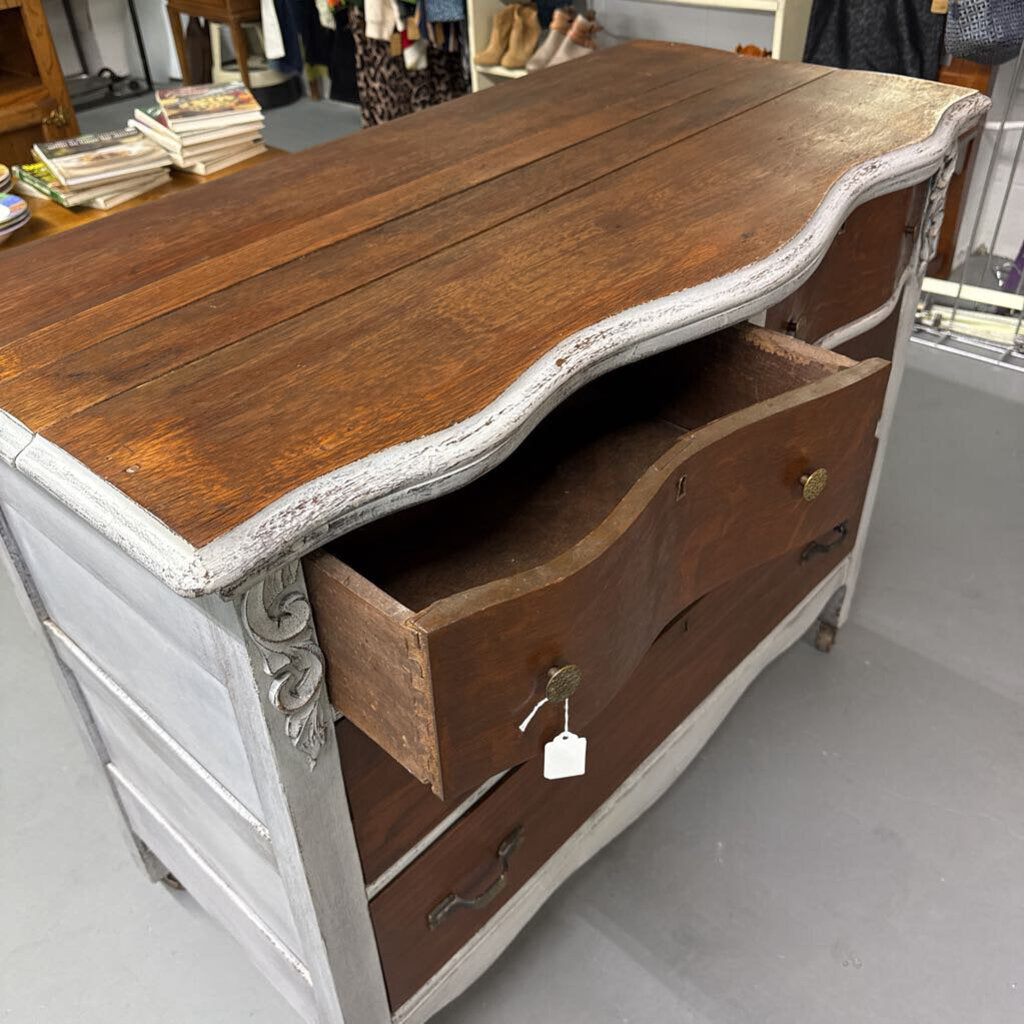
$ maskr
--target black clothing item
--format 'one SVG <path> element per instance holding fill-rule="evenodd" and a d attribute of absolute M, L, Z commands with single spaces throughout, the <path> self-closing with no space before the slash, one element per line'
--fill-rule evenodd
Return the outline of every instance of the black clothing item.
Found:
<path fill-rule="evenodd" d="M 885 72 L 932 80 L 937 79 L 942 53 L 945 16 L 931 13 L 931 0 L 814 0 L 803 59 L 807 62 L 836 67 Z"/>
<path fill-rule="evenodd" d="M 190 16 L 187 25 L 185 35 L 185 52 L 189 75 L 193 84 L 204 84 L 212 82 L 212 52 L 208 24 L 200 17 Z"/>

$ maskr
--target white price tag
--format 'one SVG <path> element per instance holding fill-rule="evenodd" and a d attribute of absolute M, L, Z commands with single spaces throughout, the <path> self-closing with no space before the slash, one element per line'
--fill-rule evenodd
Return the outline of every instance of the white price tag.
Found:
<path fill-rule="evenodd" d="M 544 777 L 550 780 L 584 775 L 585 771 L 587 740 L 566 730 L 555 737 L 544 746 Z"/>

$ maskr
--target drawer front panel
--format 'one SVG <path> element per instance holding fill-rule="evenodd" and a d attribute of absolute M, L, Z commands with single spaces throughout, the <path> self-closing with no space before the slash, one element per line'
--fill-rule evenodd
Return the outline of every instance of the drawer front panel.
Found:
<path fill-rule="evenodd" d="M 258 970 L 291 1004 L 303 1020 L 315 1024 L 321 1019 L 317 1011 L 308 969 L 267 927 L 258 914 L 249 906 L 227 879 L 220 875 L 167 820 L 130 778 L 114 765 L 109 770 L 133 830 L 182 884 L 191 896 L 238 941 Z"/>
<path fill-rule="evenodd" d="M 843 226 L 817 269 L 801 287 L 766 313 L 765 326 L 813 343 L 832 331 L 882 307 L 893 294 L 914 253 L 928 188 L 926 183 L 871 200 L 854 210 Z"/>
<path fill-rule="evenodd" d="M 630 675 L 660 631 L 686 605 L 748 569 L 801 546 L 859 513 L 875 450 L 875 433 L 887 380 L 887 365 L 878 362 L 855 368 L 714 422 L 678 444 L 590 537 L 550 565 L 535 587 L 517 578 L 493 602 L 464 614 L 459 599 L 439 603 L 419 618 L 429 659 L 444 795 L 463 793 L 498 772 L 539 754 L 543 732 L 560 721 L 561 705 L 546 704 L 523 733 L 517 727 L 543 696 L 549 667 L 572 663 L 580 668 L 583 681 L 571 699 L 572 720 L 582 726 L 604 707 Z M 821 466 L 828 470 L 828 484 L 819 498 L 807 502 L 801 493 L 800 476 Z"/>
<path fill-rule="evenodd" d="M 72 672 L 81 689 L 112 764 L 135 784 L 159 812 L 250 906 L 287 947 L 298 950 L 298 938 L 266 830 L 259 822 L 245 816 L 206 781 L 198 772 L 141 719 L 130 703 L 118 694 L 116 681 L 103 678 L 82 654 L 58 637 L 56 647 L 62 660 Z"/>
<path fill-rule="evenodd" d="M 225 686 L 138 611 L 135 606 L 101 584 L 97 578 L 38 531 L 17 512 L 9 509 L 4 514 L 30 567 L 48 613 L 58 626 L 125 690 L 241 802 L 258 818 L 261 813 L 260 803 Z"/>
<path fill-rule="evenodd" d="M 861 364 L 760 329 L 729 330 L 593 382 L 550 417 L 504 465 L 466 489 L 347 538 L 348 544 L 307 559 L 307 577 L 328 667 L 327 684 L 337 709 L 443 800 L 470 792 L 492 776 L 535 757 L 562 713 L 558 702 L 543 705 L 527 728 L 518 728 L 544 696 L 552 668 L 575 665 L 583 681 L 572 697 L 573 722 L 583 727 L 623 686 L 658 634 L 686 605 L 747 570 L 801 546 L 859 513 L 873 458 L 889 366 L 878 359 Z M 823 468 L 828 485 L 815 496 L 804 490 L 800 478 Z"/>
<path fill-rule="evenodd" d="M 520 767 L 371 901 L 370 906 L 392 1006 L 397 1008 L 416 992 L 526 881 L 745 656 L 852 548 L 855 522 L 844 544 L 803 561 L 796 552 L 754 569 L 696 602 L 664 632 L 646 655 L 629 683 L 583 732 L 588 741 L 588 767 L 585 776 L 555 781 L 544 780 L 539 759 Z M 507 877 L 503 888 L 484 907 L 452 909 L 433 930 L 427 919 L 452 893 L 472 898 L 490 890 L 500 873 L 499 846 L 521 828 L 520 845 L 507 858 Z M 545 741 L 558 731 L 546 729 Z"/>

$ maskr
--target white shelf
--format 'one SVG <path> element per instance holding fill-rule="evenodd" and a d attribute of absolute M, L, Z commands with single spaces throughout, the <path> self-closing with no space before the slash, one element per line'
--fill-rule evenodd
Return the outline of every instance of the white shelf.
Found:
<path fill-rule="evenodd" d="M 500 65 L 486 66 L 477 65 L 476 69 L 478 72 L 499 77 L 512 78 L 519 78 L 523 77 L 529 72 L 524 68 L 509 69 Z"/>
<path fill-rule="evenodd" d="M 668 3 L 686 6 L 693 6 L 717 9 L 724 9 L 775 13 L 779 7 L 779 0 L 655 0 L 655 2 Z"/>

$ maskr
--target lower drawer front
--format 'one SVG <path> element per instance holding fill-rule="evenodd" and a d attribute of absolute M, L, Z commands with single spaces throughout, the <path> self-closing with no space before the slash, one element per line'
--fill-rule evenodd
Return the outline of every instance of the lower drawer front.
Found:
<path fill-rule="evenodd" d="M 804 558 L 795 551 L 747 573 L 691 605 L 663 631 L 625 687 L 587 727 L 587 773 L 582 777 L 553 781 L 544 780 L 542 759 L 536 758 L 513 773 L 369 903 L 392 1007 L 397 1008 L 416 992 L 519 889 L 629 775 L 800 600 L 853 548 L 853 522 L 842 543 Z M 495 896 L 479 908 L 454 907 L 431 927 L 428 921 L 452 893 L 470 899 L 491 891 Z M 508 847 L 506 883 L 499 889 L 494 888 L 501 871 L 499 847 Z"/>

